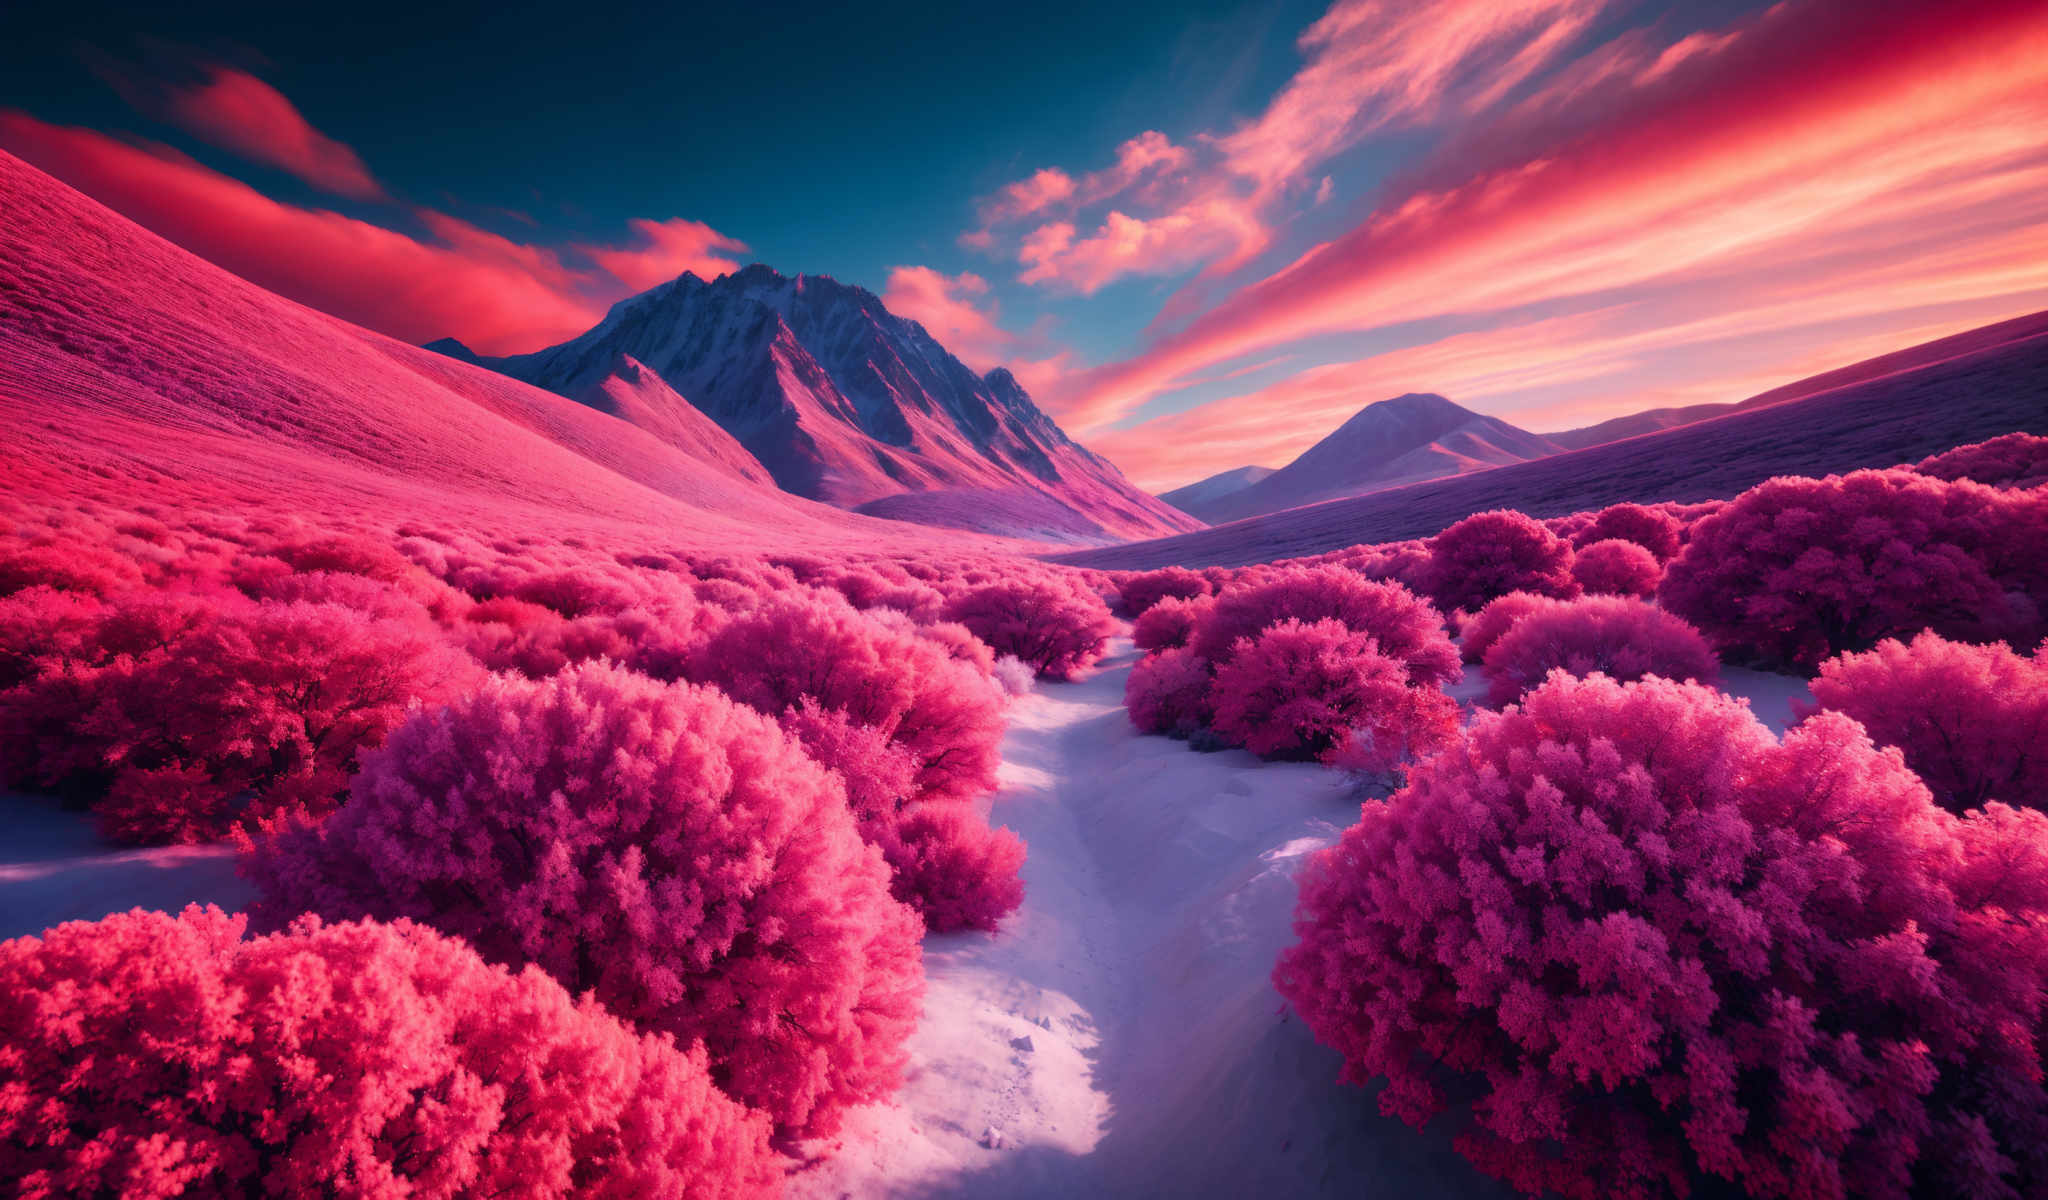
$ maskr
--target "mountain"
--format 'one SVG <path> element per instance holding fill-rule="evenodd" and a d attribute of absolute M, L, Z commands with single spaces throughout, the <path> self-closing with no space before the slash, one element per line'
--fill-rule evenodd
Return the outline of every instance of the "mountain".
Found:
<path fill-rule="evenodd" d="M 1543 435 L 1568 449 L 1580 449 L 1800 398 L 1821 391 L 1875 379 L 2031 338 L 2048 330 L 2048 310 L 1997 323 L 1899 350 L 1791 383 L 1739 402 L 1703 404 L 1648 410 L 1605 421 L 1592 426 Z"/>
<path fill-rule="evenodd" d="M 1158 498 L 1199 518 L 1203 508 L 1256 483 L 1273 474 L 1274 468 L 1252 465 L 1221 472 L 1194 483 L 1160 494 Z"/>
<path fill-rule="evenodd" d="M 493 369 L 565 396 L 584 396 L 627 356 L 738 441 L 788 492 L 849 508 L 907 493 L 939 498 L 913 505 L 925 514 L 979 510 L 977 497 L 1012 494 L 1034 512 L 1051 504 L 1068 510 L 1057 522 L 1088 540 L 1150 536 L 1196 528 L 1199 522 L 1134 488 L 1113 465 L 1069 439 L 1004 368 L 979 376 L 943 348 L 919 323 L 891 314 L 874 294 L 818 275 L 786 276 L 759 264 L 708 282 L 688 273 L 614 305 L 601 323 L 575 339 L 532 354 L 478 360 Z"/>
<path fill-rule="evenodd" d="M 1236 565 L 1313 554 L 1353 545 L 1428 536 L 1475 512 L 1511 507 L 1543 518 L 1622 502 L 1687 501 L 1730 497 L 1777 474 L 1821 475 L 1914 462 L 1935 452 L 2015 431 L 2048 435 L 2048 323 L 2032 334 L 1985 333 L 1973 351 L 1932 357 L 1899 371 L 1843 369 L 1859 381 L 1819 387 L 1802 395 L 1657 432 L 1465 475 L 1414 483 L 1341 500 L 1259 516 L 1187 535 L 1064 555 L 1058 561 L 1107 569 L 1150 569 L 1167 565 Z M 1901 359 L 1889 355 L 1858 367 Z"/>
<path fill-rule="evenodd" d="M 1283 468 L 1254 483 L 1189 510 L 1216 524 L 1426 479 L 1465 473 L 1554 454 L 1561 449 L 1555 442 L 1462 407 L 1439 395 L 1412 393 L 1368 405 Z"/>
<path fill-rule="evenodd" d="M 195 257 L 10 155 L 0 157 L 0 397 L 0 477 L 8 497 L 59 497 L 68 505 L 203 507 L 223 522 L 288 523 L 307 513 L 323 528 L 417 528 L 450 537 L 585 536 L 619 547 L 824 549 L 849 545 L 962 545 L 971 539 L 859 516 L 784 493 L 726 436 L 621 361 L 608 364 L 587 405 L 374 333 L 284 299 Z"/>

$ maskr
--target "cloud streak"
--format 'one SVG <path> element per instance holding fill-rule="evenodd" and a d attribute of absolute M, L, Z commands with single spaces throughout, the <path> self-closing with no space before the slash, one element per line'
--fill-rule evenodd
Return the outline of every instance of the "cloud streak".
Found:
<path fill-rule="evenodd" d="M 352 322 L 416 344 L 450 335 L 489 355 L 528 351 L 572 337 L 599 321 L 608 303 L 644 287 L 651 273 L 673 263 L 714 272 L 732 265 L 708 251 L 741 244 L 693 222 L 635 222 L 636 240 L 620 246 L 574 244 L 557 248 L 520 243 L 431 208 L 411 211 L 433 241 L 339 213 L 283 203 L 164 147 L 130 144 L 93 131 L 54 125 L 20 112 L 0 111 L 0 146 L 166 238 L 263 287 Z"/>

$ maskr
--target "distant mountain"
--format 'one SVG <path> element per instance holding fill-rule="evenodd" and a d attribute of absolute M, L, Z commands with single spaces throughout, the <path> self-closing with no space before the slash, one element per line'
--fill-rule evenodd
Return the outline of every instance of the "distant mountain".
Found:
<path fill-rule="evenodd" d="M 1048 502 L 1069 511 L 1055 523 L 1076 539 L 1150 536 L 1196 528 L 1199 522 L 1131 486 L 1115 466 L 1069 439 L 1004 368 L 979 376 L 943 348 L 919 323 L 891 314 L 874 294 L 818 275 L 785 276 L 758 264 L 708 283 L 690 273 L 615 304 L 600 324 L 569 342 L 531 354 L 478 360 L 491 368 L 565 396 L 584 398 L 627 357 L 738 441 L 787 492 L 849 508 L 901 494 L 961 493 L 957 503 L 926 504 L 924 514 L 977 511 L 977 496 L 1017 494 L 1020 510 L 1043 514 Z"/>
<path fill-rule="evenodd" d="M 1216 524 L 1408 483 L 1469 472 L 1550 455 L 1562 450 L 1556 443 L 1495 418 L 1466 409 L 1439 395 L 1413 393 L 1368 405 L 1288 465 L 1239 490 L 1202 504 L 1197 514 Z"/>
<path fill-rule="evenodd" d="M 1688 501 L 1729 497 L 1778 474 L 1821 475 L 1914 462 L 1935 452 L 2015 431 L 2048 435 L 2048 321 L 2035 333 L 1995 326 L 1947 340 L 1951 347 L 1979 347 L 1959 354 L 1920 354 L 1920 365 L 1884 371 L 1877 364 L 1913 361 L 1906 351 L 1791 385 L 1805 394 L 1658 432 L 1474 473 L 1420 482 L 1252 518 L 1176 537 L 1062 555 L 1059 561 L 1104 569 L 1150 569 L 1168 565 L 1237 565 L 1314 554 L 1357 544 L 1428 536 L 1475 512 L 1509 507 L 1540 517 L 1558 516 L 1620 502 Z M 1827 386 L 1820 381 L 1861 375 L 1861 380 Z"/>
<path fill-rule="evenodd" d="M 1274 468 L 1252 465 L 1221 472 L 1194 483 L 1160 494 L 1159 499 L 1200 518 L 1204 509 L 1225 497 L 1261 481 L 1274 473 Z"/>
<path fill-rule="evenodd" d="M 1870 380 L 2030 338 L 2048 331 L 2048 310 L 1986 326 L 1914 346 L 1784 385 L 1739 402 L 1702 404 L 1648 410 L 1613 419 L 1591 426 L 1543 435 L 1567 449 L 1579 449 L 1686 425 L 1736 412 L 1771 406 L 1823 391 Z"/>

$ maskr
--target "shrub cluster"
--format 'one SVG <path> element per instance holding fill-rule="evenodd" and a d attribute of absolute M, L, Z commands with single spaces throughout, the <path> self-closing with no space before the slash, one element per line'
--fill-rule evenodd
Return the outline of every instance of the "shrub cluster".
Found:
<path fill-rule="evenodd" d="M 223 1195 L 324 1196 L 770 1196 L 781 1190 L 766 1123 L 713 1086 L 703 1050 L 637 1032 L 537 972 L 507 973 L 459 942 L 408 924 L 298 922 L 286 932 L 244 940 L 242 918 L 194 907 L 178 917 L 138 911 L 0 943 L 0 1074 L 10 1082 L 0 1103 L 0 1174 L 19 1197 Z"/>
<path fill-rule="evenodd" d="M 1923 459 L 1911 469 L 1921 474 L 1948 481 L 1966 479 L 1997 487 L 2020 488 L 2038 487 L 2048 482 L 2048 437 L 2016 432 L 1978 443 L 1966 445 Z"/>
<path fill-rule="evenodd" d="M 1823 479 L 1779 478 L 1755 487 L 1694 527 L 1684 551 L 1668 565 L 1659 592 L 1660 603 L 1697 625 L 1722 650 L 1765 663 L 1810 669 L 1831 655 L 1868 649 L 1887 637 L 1909 637 L 1923 629 L 1962 640 L 2005 640 L 2030 648 L 2048 634 L 2048 558 L 2037 549 L 2048 536 L 2048 491 L 2001 490 L 1966 481 L 1946 482 L 1903 470 L 1865 471 Z"/>
<path fill-rule="evenodd" d="M 1506 509 L 1475 514 L 1452 525 L 1428 541 L 1429 561 L 1423 571 L 1424 589 L 1443 611 L 1475 611 L 1500 596 L 1519 590 L 1558 598 L 1578 595 L 1580 587 L 1571 574 L 1573 548 L 1541 523 L 1521 513 Z"/>
<path fill-rule="evenodd" d="M 1009 581 L 978 587 L 955 596 L 944 609 L 945 619 L 960 623 L 1000 654 L 1013 656 L 1034 669 L 1041 678 L 1071 680 L 1102 657 L 1115 626 L 1108 608 L 1096 593 L 1049 582 Z"/>
<path fill-rule="evenodd" d="M 2016 806 L 2048 808 L 2048 644 L 2033 657 L 2023 657 L 2004 645 L 1968 645 L 1923 632 L 1909 643 L 1888 639 L 1866 653 L 1842 655 L 1822 663 L 1810 689 L 1820 705 L 1858 720 L 1878 744 L 1897 747 L 1941 804 L 1958 813 L 1997 799 Z"/>
<path fill-rule="evenodd" d="M 1571 568 L 1573 578 L 1586 594 L 1648 597 L 1655 595 L 1662 573 L 1662 566 L 1655 554 L 1634 541 L 1613 538 L 1588 543 L 1578 549 Z"/>
<path fill-rule="evenodd" d="M 1959 820 L 1936 807 L 1922 784 L 1845 717 L 1824 713 L 1777 741 L 1739 702 L 1694 684 L 1554 676 L 1516 708 L 1476 717 L 1462 750 L 1423 759 L 1400 794 L 1364 805 L 1360 822 L 1304 868 L 1294 945 L 1279 960 L 1274 983 L 1319 1038 L 1344 1053 L 1346 1080 L 1389 1079 L 1380 1106 L 1417 1126 L 1447 1105 L 1446 1088 L 1478 1089 L 1473 1128 L 1457 1145 L 1478 1166 L 1521 1190 L 1577 1197 L 1686 1193 L 1697 1174 L 1728 1180 L 1755 1196 L 2029 1195 L 2048 1183 L 2048 1094 L 2042 1087 L 2043 990 L 2048 981 L 2048 816 L 1997 806 Z"/>
<path fill-rule="evenodd" d="M 1266 758 L 1309 758 L 1376 774 L 1394 773 L 1410 759 L 1444 744 L 1456 727 L 1456 708 L 1440 687 L 1460 673 L 1458 658 L 1437 612 L 1398 583 L 1375 581 L 1345 567 L 1319 565 L 1247 575 L 1210 598 L 1159 601 L 1140 621 L 1138 644 L 1149 651 L 1126 682 L 1126 706 L 1137 729 L 1245 748 Z"/>
<path fill-rule="evenodd" d="M 1625 683 L 1652 676 L 1711 684 L 1719 679 L 1719 662 L 1704 638 L 1691 625 L 1643 600 L 1613 596 L 1594 596 L 1571 601 L 1551 601 L 1519 618 L 1485 650 L 1484 670 L 1489 683 L 1488 703 L 1497 706 L 1514 702 L 1556 670 L 1579 677 L 1599 672 Z"/>

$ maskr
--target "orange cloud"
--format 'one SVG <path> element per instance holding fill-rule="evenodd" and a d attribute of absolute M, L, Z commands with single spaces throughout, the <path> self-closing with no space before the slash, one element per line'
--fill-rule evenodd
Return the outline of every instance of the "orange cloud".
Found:
<path fill-rule="evenodd" d="M 637 247 L 613 248 L 586 245 L 579 247 L 592 260 L 637 293 L 688 271 L 708 280 L 738 270 L 741 264 L 717 252 L 726 251 L 744 253 L 749 249 L 743 242 L 722 234 L 704 223 L 677 218 L 659 222 L 642 218 L 629 221 L 629 227 L 641 236 L 643 244 Z"/>
<path fill-rule="evenodd" d="M 437 243 L 333 212 L 285 204 L 164 148 L 134 146 L 88 130 L 51 125 L 19 112 L 0 111 L 0 146 L 166 238 L 266 288 L 363 326 L 415 343 L 452 335 L 487 355 L 528 351 L 572 337 L 599 321 L 608 303 L 626 294 L 625 272 L 675 253 L 675 243 L 660 240 L 676 224 L 647 222 L 637 228 L 649 243 L 639 249 L 567 248 L 582 254 L 622 254 L 602 271 L 571 266 L 553 249 L 518 243 L 430 209 L 414 210 Z"/>
<path fill-rule="evenodd" d="M 892 269 L 882 299 L 890 312 L 919 322 L 942 345 L 974 370 L 983 374 L 997 366 L 1007 366 L 1028 392 L 1040 398 L 1055 390 L 1073 367 L 1070 352 L 1053 350 L 1038 339 L 1013 334 L 998 325 L 991 310 L 982 306 L 989 289 L 987 281 L 970 272 L 951 277 L 925 266 L 899 266 Z"/>
<path fill-rule="evenodd" d="M 277 167 L 320 189 L 356 199 L 383 199 L 386 193 L 352 148 L 316 130 L 287 98 L 259 78 L 234 68 L 206 67 L 209 80 L 198 85 L 166 88 L 160 116 L 203 140 L 255 161 Z"/>
<path fill-rule="evenodd" d="M 1858 258 L 1843 251 L 1975 222 L 1988 228 L 2040 220 L 2038 181 L 2027 170 L 2044 149 L 2040 130 L 2048 127 L 2048 8 L 2007 0 L 1927 6 L 1806 0 L 1786 4 L 1631 81 L 1632 104 L 1603 106 L 1601 121 L 1580 119 L 1563 142 L 1519 142 L 1519 155 L 1458 178 L 1442 161 L 1422 174 L 1432 185 L 1394 194 L 1359 227 L 1240 292 L 1130 361 L 1093 372 L 1061 415 L 1082 431 L 1105 427 L 1190 374 L 1311 335 L 1371 329 L 1426 317 L 1486 313 L 1646 287 L 1704 286 L 1734 271 L 1785 271 L 1794 259 L 1823 276 Z"/>

